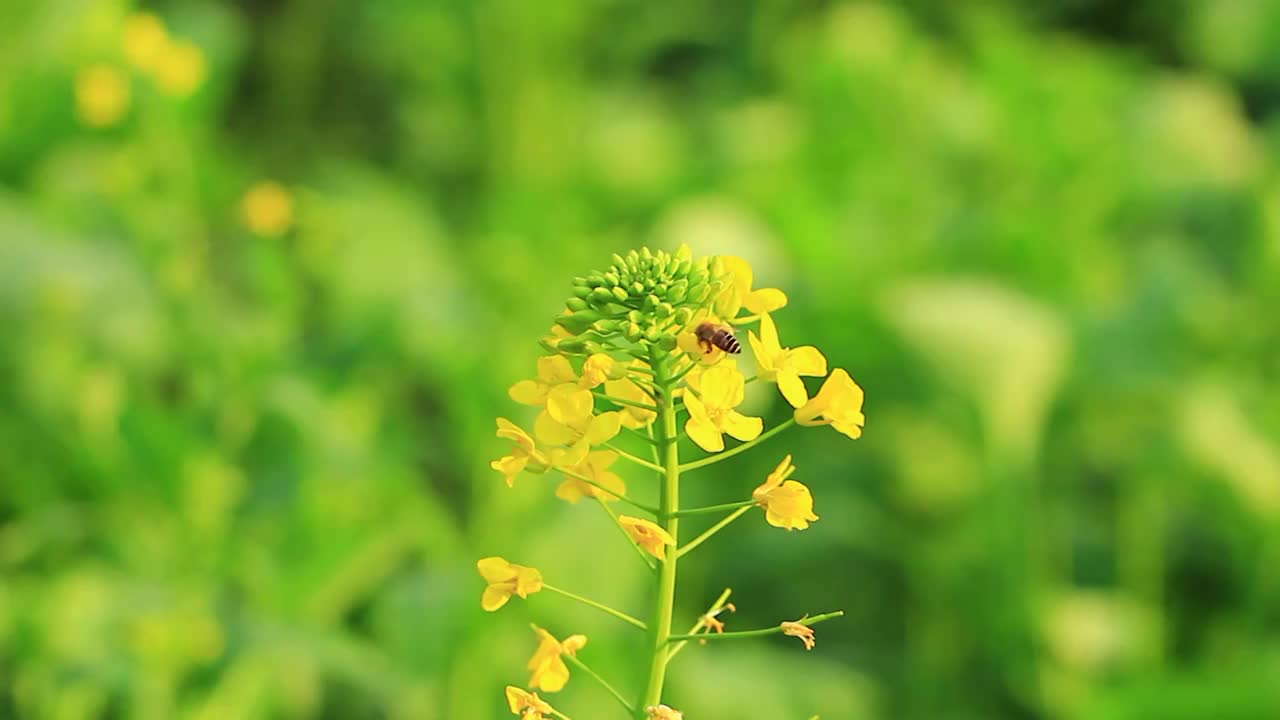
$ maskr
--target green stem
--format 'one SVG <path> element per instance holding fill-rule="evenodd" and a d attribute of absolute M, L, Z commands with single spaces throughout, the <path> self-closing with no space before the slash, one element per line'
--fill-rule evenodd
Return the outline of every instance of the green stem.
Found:
<path fill-rule="evenodd" d="M 676 635 L 668 636 L 668 642 L 696 639 L 716 640 L 721 639 L 732 639 L 764 636 L 783 632 L 783 627 L 780 625 L 772 627 L 752 630 L 717 633 L 711 633 Z M 811 626 L 827 620 L 843 616 L 845 611 L 840 610 L 809 617 L 796 621 L 799 625 Z"/>
<path fill-rule="evenodd" d="M 562 468 L 556 468 L 563 474 L 567 476 L 586 483 L 623 502 L 652 515 L 657 515 L 657 508 L 643 504 L 604 486 L 592 479 L 579 473 Z M 603 498 L 595 498 L 604 502 Z"/>
<path fill-rule="evenodd" d="M 688 632 L 689 635 L 697 635 L 707 625 L 707 618 L 712 616 L 726 605 L 730 596 L 732 591 L 730 588 L 726 588 L 712 605 L 698 620 L 691 628 Z M 690 641 L 686 639 L 678 642 L 670 650 L 667 657 L 668 664 Z"/>
<path fill-rule="evenodd" d="M 676 514 L 681 517 L 699 514 L 707 514 L 738 509 L 739 508 L 755 504 L 754 500 L 741 501 L 688 509 L 681 510 Z"/>
<path fill-rule="evenodd" d="M 645 460 L 620 449 L 611 443 L 605 442 L 604 446 L 616 453 L 621 457 L 633 463 L 659 473 L 665 472 L 664 468 L 651 462 Z"/>
<path fill-rule="evenodd" d="M 653 562 L 650 558 L 649 554 L 635 542 L 627 531 L 622 525 L 617 515 L 602 498 L 595 498 L 613 521 L 615 525 L 623 535 L 627 542 L 638 554 L 640 558 L 651 571 L 655 569 Z"/>
<path fill-rule="evenodd" d="M 655 382 L 662 389 L 659 413 L 660 425 L 658 429 L 663 469 L 658 522 L 678 542 L 679 479 L 680 471 L 678 451 L 676 418 L 670 392 L 675 388 L 666 359 L 659 359 L 655 356 L 650 364 L 655 370 Z M 670 637 L 676 585 L 678 552 L 668 552 L 659 569 L 654 614 L 650 627 L 652 633 L 651 660 L 646 686 L 640 702 L 636 703 L 638 720 L 644 720 L 643 708 L 660 704 L 665 678 L 668 654 L 666 646 Z"/>
<path fill-rule="evenodd" d="M 551 591 L 581 603 L 592 607 L 607 613 L 619 619 L 643 630 L 647 630 L 647 626 L 641 621 L 627 614 L 608 606 L 559 588 L 550 585 L 544 582 L 542 585 L 543 589 Z"/>
<path fill-rule="evenodd" d="M 632 705 L 614 688 L 598 674 L 584 663 L 573 655 L 567 653 L 561 656 L 576 667 L 582 670 L 590 676 L 615 698 L 630 713 L 634 713 L 635 711 Z"/>
<path fill-rule="evenodd" d="M 704 542 L 720 530 L 751 509 L 752 505 L 748 505 L 740 507 L 734 512 L 725 517 L 689 543 L 678 548 L 676 552 L 676 557 L 680 557 L 691 551 Z"/>
<path fill-rule="evenodd" d="M 725 451 L 699 460 L 684 464 L 679 467 L 679 471 L 688 471 L 704 467 L 721 461 L 752 448 L 795 424 L 795 418 L 791 418 L 763 433 L 752 441 L 747 442 Z"/>

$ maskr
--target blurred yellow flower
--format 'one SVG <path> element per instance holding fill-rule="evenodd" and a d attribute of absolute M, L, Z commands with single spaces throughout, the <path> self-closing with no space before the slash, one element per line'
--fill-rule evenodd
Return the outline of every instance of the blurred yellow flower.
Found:
<path fill-rule="evenodd" d="M 126 58 L 134 67 L 151 74 L 157 72 L 165 57 L 169 48 L 169 35 L 163 21 L 153 13 L 142 11 L 131 13 L 124 23 L 121 35 L 121 46 Z"/>
<path fill-rule="evenodd" d="M 655 420 L 657 415 L 654 400 L 635 382 L 627 378 L 605 381 L 605 392 L 610 396 L 655 408 L 654 411 L 628 405 L 624 405 L 620 411 L 621 415 L 621 424 L 625 427 L 636 429 L 647 426 Z"/>
<path fill-rule="evenodd" d="M 558 641 L 547 631 L 535 626 L 534 630 L 540 639 L 540 644 L 528 663 L 527 667 L 532 673 L 528 684 L 530 688 L 536 688 L 545 692 L 559 692 L 565 685 L 569 677 L 569 670 L 560 655 L 565 654 L 573 655 L 587 643 L 587 638 L 580 634 L 572 635 L 562 642 Z"/>
<path fill-rule="evenodd" d="M 542 577 L 539 571 L 532 568 L 510 563 L 503 558 L 494 556 L 481 559 L 477 563 L 477 569 L 488 585 L 482 595 L 481 605 L 484 610 L 491 612 L 498 610 L 505 605 L 513 594 L 525 599 L 528 595 L 542 590 Z"/>
<path fill-rule="evenodd" d="M 505 418 L 497 418 L 497 437 L 513 441 L 515 445 L 509 454 L 490 463 L 491 468 L 503 474 L 509 487 L 513 486 L 516 475 L 525 470 L 538 473 L 547 471 L 548 461 L 546 455 L 536 448 L 533 438 L 521 428 Z"/>
<path fill-rule="evenodd" d="M 621 426 L 621 414 L 615 410 L 594 415 L 594 399 L 590 391 L 571 385 L 561 385 L 553 388 L 547 395 L 546 407 L 535 419 L 534 432 L 539 442 L 551 445 L 575 446 L 581 443 L 590 446 L 603 444 L 618 434 Z"/>
<path fill-rule="evenodd" d="M 507 686 L 504 691 L 510 711 L 524 720 L 543 720 L 556 711 L 550 705 L 538 697 L 537 693 L 531 693 L 515 686 Z"/>
<path fill-rule="evenodd" d="M 799 621 L 784 621 L 780 625 L 784 634 L 790 636 L 797 637 L 801 639 L 806 650 L 811 650 L 817 645 L 814 636 L 814 630 L 810 627 L 802 624 L 804 617 Z"/>
<path fill-rule="evenodd" d="M 788 479 L 795 469 L 791 455 L 787 455 L 769 475 L 764 483 L 753 491 L 752 496 L 757 505 L 765 510 L 767 522 L 772 526 L 787 529 L 806 529 L 810 522 L 820 519 L 813 512 L 813 500 L 809 489 L 800 482 Z"/>
<path fill-rule="evenodd" d="M 76 74 L 74 90 L 77 116 L 83 124 L 93 127 L 105 127 L 113 125 L 120 121 L 128 109 L 130 101 L 130 87 L 128 77 L 114 66 L 107 64 L 95 64 L 80 69 Z"/>
<path fill-rule="evenodd" d="M 768 313 L 760 315 L 760 337 L 753 332 L 748 333 L 748 339 L 754 353 L 759 377 L 764 381 L 776 383 L 781 393 L 793 408 L 802 407 L 808 400 L 807 392 L 800 376 L 810 376 L 821 377 L 827 375 L 827 363 L 825 358 L 815 346 L 804 346 L 792 349 L 781 347 L 774 322 Z"/>
<path fill-rule="evenodd" d="M 248 189 L 241 201 L 241 212 L 243 221 L 248 229 L 255 234 L 264 237 L 277 237 L 283 234 L 292 226 L 294 218 L 294 200 L 289 190 L 276 181 L 259 181 Z"/>
<path fill-rule="evenodd" d="M 542 406 L 546 404 L 548 392 L 558 385 L 575 383 L 578 379 L 567 359 L 560 355 L 538 357 L 536 379 L 519 381 L 509 388 L 508 393 L 512 400 L 525 405 Z"/>
<path fill-rule="evenodd" d="M 650 521 L 629 516 L 622 515 L 617 518 L 622 527 L 637 545 L 659 560 L 665 560 L 665 546 L 675 546 L 676 540 L 663 528 Z"/>
<path fill-rule="evenodd" d="M 203 51 L 196 45 L 188 41 L 179 39 L 168 43 L 165 47 L 162 55 L 149 72 L 162 92 L 175 97 L 188 97 L 204 82 L 207 72 L 207 62 Z"/>
<path fill-rule="evenodd" d="M 658 705 L 656 706 L 649 706 L 645 708 L 647 720 L 683 720 L 683 714 L 665 705 Z"/>
<path fill-rule="evenodd" d="M 584 361 L 582 375 L 578 381 L 581 387 L 588 388 L 594 388 L 606 382 L 615 371 L 616 361 L 606 353 L 594 353 Z"/>
<path fill-rule="evenodd" d="M 717 262 L 723 273 L 730 275 L 730 284 L 721 293 L 715 304 L 714 309 L 717 314 L 730 320 L 736 317 L 740 309 L 745 308 L 750 314 L 757 315 L 774 311 L 787 305 L 787 298 L 783 292 L 775 288 L 752 290 L 753 270 L 745 260 L 734 256 L 718 256 Z"/>
<path fill-rule="evenodd" d="M 625 494 L 626 486 L 621 477 L 607 468 L 619 457 L 615 451 L 591 451 L 582 462 L 565 469 L 588 478 L 614 493 Z M 583 497 L 598 497 L 607 501 L 617 500 L 616 496 L 574 477 L 567 477 L 556 490 L 556 496 L 571 503 L 576 503 Z"/>
<path fill-rule="evenodd" d="M 862 410 L 864 395 L 863 390 L 853 381 L 845 370 L 838 368 L 831 373 L 815 397 L 793 412 L 794 418 L 798 424 L 806 426 L 831 425 L 835 429 L 853 439 L 860 437 L 865 420 Z"/>
<path fill-rule="evenodd" d="M 718 366 L 704 371 L 698 383 L 701 397 L 689 392 L 684 393 L 684 401 L 690 416 L 685 426 L 686 433 L 697 445 L 710 452 L 719 452 L 725 448 L 722 434 L 726 433 L 741 441 L 749 441 L 759 436 L 764 425 L 760 418 L 744 416 L 733 409 L 743 401 L 745 394 L 745 379 L 736 369 Z"/>

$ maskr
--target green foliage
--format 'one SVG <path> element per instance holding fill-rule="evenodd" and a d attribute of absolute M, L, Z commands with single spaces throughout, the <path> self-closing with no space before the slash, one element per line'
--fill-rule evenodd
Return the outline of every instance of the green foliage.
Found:
<path fill-rule="evenodd" d="M 501 449 L 491 422 L 541 349 L 527 339 L 573 288 L 557 279 L 643 244 L 748 258 L 761 284 L 789 289 L 788 337 L 814 341 L 867 390 L 867 431 L 856 447 L 833 433 L 797 433 L 794 446 L 824 519 L 802 534 L 731 526 L 682 569 L 681 626 L 735 579 L 730 628 L 763 626 L 784 608 L 844 607 L 845 619 L 822 626 L 821 654 L 803 654 L 789 641 L 687 648 L 668 696 L 690 718 L 1276 717 L 1279 514 L 1280 187 L 1272 159 L 1280 149 L 1280 11 L 1269 1 L 1077 3 L 1034 13 L 1021 4 L 752 2 L 735 14 L 718 4 L 457 2 L 225 3 L 173 0 L 153 9 L 205 54 L 207 74 L 191 96 L 177 97 L 129 66 L 121 51 L 124 0 L 16 1 L 0 10 L 0 518 L 0 718 L 507 717 L 500 694 L 533 650 L 519 609 L 483 619 L 473 559 L 519 545 L 549 575 L 569 543 L 607 602 L 635 596 L 644 579 L 625 545 L 582 545 L 609 521 L 525 482 L 509 490 L 487 464 Z M 103 63 L 124 73 L 129 99 L 119 120 L 94 128 L 77 118 L 79 71 Z M 246 228 L 241 198 L 263 179 L 291 189 L 293 226 L 278 238 Z M 757 486 L 777 458 L 728 461 L 689 486 L 691 504 Z M 611 625 L 533 599 L 552 632 L 620 633 Z M 563 708 L 572 717 L 602 717 L 611 699 L 585 684 Z M 592 667 L 623 678 L 638 646 Z M 772 421 L 788 413 L 780 399 L 749 410 Z M 785 585 L 765 569 L 787 565 Z"/>

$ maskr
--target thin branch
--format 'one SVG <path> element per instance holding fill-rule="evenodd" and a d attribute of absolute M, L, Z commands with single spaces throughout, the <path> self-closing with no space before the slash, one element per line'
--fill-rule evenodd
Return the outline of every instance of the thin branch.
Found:
<path fill-rule="evenodd" d="M 725 511 L 735 510 L 739 508 L 755 504 L 755 500 L 747 500 L 735 502 L 681 510 L 674 514 L 678 517 L 682 517 L 688 515 L 707 514 Z"/>
<path fill-rule="evenodd" d="M 765 432 L 753 440 L 717 454 L 695 461 L 681 465 L 681 473 L 710 465 L 728 458 L 752 448 L 795 424 L 794 417 L 789 419 Z"/>
<path fill-rule="evenodd" d="M 698 635 L 703 628 L 707 625 L 707 618 L 712 617 L 726 605 L 732 592 L 731 588 L 726 588 L 706 612 L 700 616 L 698 620 L 689 631 L 688 635 Z M 678 642 L 668 653 L 667 660 L 669 662 L 688 644 L 689 640 L 685 639 Z"/>
<path fill-rule="evenodd" d="M 653 471 L 661 473 L 665 470 L 660 466 L 631 454 L 622 450 L 611 443 L 605 442 L 604 446 L 617 453 L 622 458 Z"/>
<path fill-rule="evenodd" d="M 648 434 L 643 434 L 636 429 L 623 426 L 621 429 L 626 432 L 635 437 L 655 447 L 657 446 L 657 442 L 651 438 Z"/>
<path fill-rule="evenodd" d="M 592 395 L 620 406 L 625 406 L 638 408 L 651 411 L 656 410 L 654 405 L 612 396 L 602 392 L 593 391 Z"/>
<path fill-rule="evenodd" d="M 631 714 L 635 713 L 633 706 L 623 696 L 598 674 L 575 656 L 576 655 L 566 653 L 562 657 L 567 660 L 576 667 L 582 670 L 594 679 L 607 691 Z"/>
<path fill-rule="evenodd" d="M 623 535 L 627 542 L 638 554 L 643 563 L 648 567 L 650 571 L 656 571 L 656 567 L 648 554 L 632 539 L 630 535 L 620 522 L 619 518 L 603 499 L 596 497 L 597 500 L 613 521 Z"/>
<path fill-rule="evenodd" d="M 659 513 L 656 508 L 639 502 L 606 487 L 591 478 L 565 468 L 557 467 L 556 469 L 566 476 L 586 483 L 621 501 L 650 514 L 655 516 Z M 596 496 L 597 499 L 604 502 L 604 499 Z"/>
<path fill-rule="evenodd" d="M 718 522 L 706 531 L 690 542 L 680 547 L 676 552 L 676 557 L 681 557 L 703 543 L 717 532 L 751 509 L 751 504 L 738 509 Z"/>
<path fill-rule="evenodd" d="M 675 635 L 669 636 L 668 642 L 695 639 L 704 639 L 708 640 L 731 639 L 764 636 L 783 632 L 783 627 L 780 625 L 771 627 L 752 630 L 707 634 L 697 634 Z M 800 625 L 809 626 L 831 619 L 843 616 L 845 611 L 840 610 L 801 619 L 795 622 Z"/>
<path fill-rule="evenodd" d="M 542 585 L 543 589 L 554 592 L 576 601 L 595 608 L 611 615 L 625 622 L 643 630 L 647 630 L 647 625 L 641 621 L 625 613 L 603 604 L 548 584 L 544 582 Z"/>

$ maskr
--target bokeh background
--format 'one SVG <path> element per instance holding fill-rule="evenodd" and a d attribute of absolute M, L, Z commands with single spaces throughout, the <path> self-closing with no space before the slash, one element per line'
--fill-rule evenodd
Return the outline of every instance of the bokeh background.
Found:
<path fill-rule="evenodd" d="M 639 245 L 742 255 L 792 302 L 777 318 L 788 344 L 815 343 L 867 388 L 867 434 L 854 443 L 825 428 L 797 431 L 685 481 L 694 502 L 741 498 L 789 450 L 817 499 L 818 524 L 787 534 L 749 514 L 683 563 L 679 625 L 732 585 L 739 629 L 842 607 L 848 616 L 820 626 L 816 652 L 782 637 L 688 648 L 674 666 L 669 698 L 693 720 L 716 718 L 1280 718 L 1280 184 L 1280 6 L 1267 0 L 1076 0 L 1040 3 L 637 2 L 175 0 L 140 7 L 118 0 L 8 0 L 0 6 L 0 718 L 507 718 L 501 686 L 524 681 L 531 622 L 592 637 L 583 658 L 632 693 L 642 648 L 630 629 L 544 593 L 485 615 L 474 560 L 493 553 L 542 568 L 549 581 L 643 614 L 644 573 L 596 507 L 556 501 L 549 478 L 528 477 L 509 490 L 486 464 L 506 448 L 492 436 L 495 415 L 529 421 L 504 390 L 527 375 L 573 277 Z M 578 720 L 615 717 L 609 698 L 581 676 L 554 701 Z M 748 408 L 772 422 L 787 414 L 776 394 L 754 385 Z"/>

